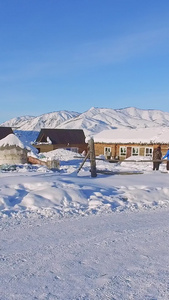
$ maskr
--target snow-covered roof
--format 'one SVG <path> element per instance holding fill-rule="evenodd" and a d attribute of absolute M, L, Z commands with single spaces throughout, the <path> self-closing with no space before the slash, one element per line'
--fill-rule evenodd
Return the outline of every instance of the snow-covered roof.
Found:
<path fill-rule="evenodd" d="M 120 129 L 104 130 L 98 134 L 94 135 L 94 142 L 109 143 L 124 143 L 122 144 L 129 143 L 162 143 L 169 144 L 169 128 L 167 127 L 158 127 L 160 128 L 154 127 L 156 128 L 143 128 L 131 129 L 127 128 L 125 129 Z"/>
<path fill-rule="evenodd" d="M 12 134 L 10 134 L 4 138 L 0 140 L 0 147 L 4 147 L 8 145 L 11 146 L 18 146 L 23 149 L 25 148 L 23 144 L 16 135 Z"/>

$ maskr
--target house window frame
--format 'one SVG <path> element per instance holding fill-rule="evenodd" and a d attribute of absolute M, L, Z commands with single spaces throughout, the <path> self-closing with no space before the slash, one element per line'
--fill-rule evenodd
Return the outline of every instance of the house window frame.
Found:
<path fill-rule="evenodd" d="M 139 154 L 139 147 L 132 147 L 132 150 L 131 155 L 134 156 L 138 156 Z M 138 149 L 137 150 L 134 154 L 133 152 L 134 149 Z"/>
<path fill-rule="evenodd" d="M 107 156 L 105 157 L 110 156 L 111 156 L 111 147 L 107 146 L 105 147 L 104 148 L 104 156 Z M 106 151 L 106 149 L 107 149 L 107 150 Z"/>
<path fill-rule="evenodd" d="M 147 156 L 151 156 L 152 158 L 153 155 L 153 147 L 145 147 L 145 150 L 144 155 Z M 146 151 L 146 149 L 151 150 L 152 152 L 147 154 Z"/>
<path fill-rule="evenodd" d="M 127 155 L 127 147 L 125 146 L 120 146 L 119 151 L 119 156 L 122 156 L 123 157 Z M 121 149 L 125 150 L 122 154 L 122 151 L 120 150 L 123 150 Z"/>
<path fill-rule="evenodd" d="M 63 149 L 70 151 L 71 151 L 75 153 L 78 153 L 79 149 L 78 147 L 67 147 Z"/>

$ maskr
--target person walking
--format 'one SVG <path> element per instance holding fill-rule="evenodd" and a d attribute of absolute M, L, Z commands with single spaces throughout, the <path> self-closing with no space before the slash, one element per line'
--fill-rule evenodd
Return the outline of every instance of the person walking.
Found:
<path fill-rule="evenodd" d="M 159 166 L 161 162 L 160 161 L 162 157 L 161 146 L 159 145 L 158 147 L 154 149 L 153 154 L 153 170 L 159 170 Z"/>
<path fill-rule="evenodd" d="M 162 159 L 168 158 L 167 159 L 166 169 L 169 170 L 169 146 L 167 152 L 165 155 L 164 155 Z"/>

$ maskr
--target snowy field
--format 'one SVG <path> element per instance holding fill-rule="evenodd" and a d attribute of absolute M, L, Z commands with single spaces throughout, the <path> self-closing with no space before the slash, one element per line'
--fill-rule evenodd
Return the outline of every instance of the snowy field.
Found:
<path fill-rule="evenodd" d="M 97 160 L 97 169 L 116 172 L 113 176 L 99 173 L 95 179 L 90 177 L 90 165 L 87 161 L 77 175 L 78 168 L 82 160 L 74 157 L 73 152 L 62 150 L 57 150 L 45 155 L 53 155 L 60 160 L 60 167 L 58 171 L 53 171 L 41 166 L 18 165 L 13 168 L 2 167 L 0 174 L 0 233 L 1 240 L 0 249 L 0 300 L 15 300 L 36 299 L 51 300 L 55 299 L 66 300 L 103 300 L 165 300 L 169 299 L 169 177 L 165 163 L 161 164 L 159 171 L 152 171 L 152 162 L 137 162 L 109 163 L 101 160 Z"/>

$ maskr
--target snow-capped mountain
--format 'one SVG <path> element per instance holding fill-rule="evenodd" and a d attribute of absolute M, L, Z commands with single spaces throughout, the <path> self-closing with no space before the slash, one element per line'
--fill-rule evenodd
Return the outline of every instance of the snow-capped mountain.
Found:
<path fill-rule="evenodd" d="M 44 114 L 36 117 L 30 116 L 29 116 L 14 118 L 8 121 L 1 124 L 1 126 L 8 126 L 17 129 L 25 131 L 40 131 L 42 127 L 43 128 L 56 128 L 63 122 L 76 117 L 80 114 L 78 112 L 66 111 L 59 111 L 57 112 L 53 112 Z"/>
<path fill-rule="evenodd" d="M 63 128 L 67 129 L 80 128 L 84 130 L 86 136 L 95 134 L 107 129 L 124 128 L 128 127 L 129 128 L 137 128 L 154 127 L 165 126 L 169 127 L 169 113 L 156 110 L 143 110 L 131 107 L 130 108 L 118 109 L 97 108 L 93 108 L 81 114 L 77 117 L 64 122 L 57 127 L 59 128 Z"/>
<path fill-rule="evenodd" d="M 41 128 L 50 128 L 79 129 L 83 129 L 86 136 L 93 135 L 107 129 L 122 128 L 127 128 L 125 127 L 134 128 L 157 127 L 162 126 L 169 127 L 169 113 L 158 110 L 145 110 L 132 107 L 124 108 L 120 109 L 100 108 L 96 108 L 92 107 L 87 111 L 83 113 L 74 112 L 70 111 L 61 111 L 44 114 L 40 116 L 36 117 L 28 116 L 18 118 L 10 120 L 0 125 L 3 126 L 10 126 L 15 129 L 22 131 L 40 131 Z"/>
<path fill-rule="evenodd" d="M 0 125 L 0 126 L 11 127 L 16 129 L 19 128 L 23 127 L 24 125 L 29 123 L 29 122 L 33 121 L 35 117 L 33 116 L 20 116 L 22 117 L 13 118 L 8 121 L 5 122 Z"/>

